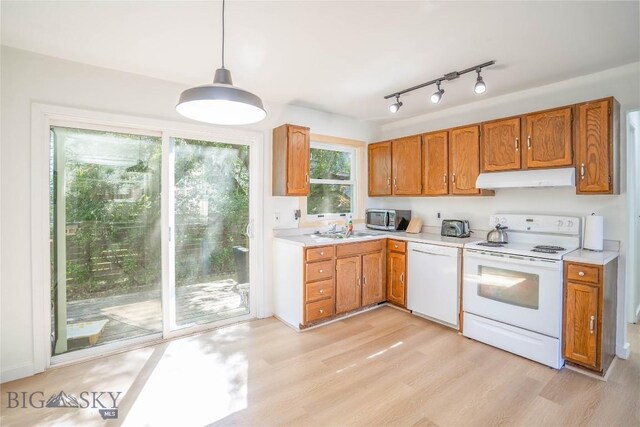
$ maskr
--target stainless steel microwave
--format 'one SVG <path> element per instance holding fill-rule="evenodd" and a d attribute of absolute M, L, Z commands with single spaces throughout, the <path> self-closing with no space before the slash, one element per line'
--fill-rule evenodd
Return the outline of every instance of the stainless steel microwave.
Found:
<path fill-rule="evenodd" d="M 380 209 L 366 209 L 366 227 L 373 229 L 391 231 L 399 231 L 406 230 L 411 218 L 411 210 Z"/>

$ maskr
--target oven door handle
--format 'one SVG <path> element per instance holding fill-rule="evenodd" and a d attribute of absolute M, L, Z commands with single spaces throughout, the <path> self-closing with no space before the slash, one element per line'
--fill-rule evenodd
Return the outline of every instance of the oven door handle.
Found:
<path fill-rule="evenodd" d="M 464 259 L 468 260 L 471 259 L 483 261 L 488 261 L 499 262 L 506 265 L 520 265 L 535 268 L 541 268 L 551 270 L 561 271 L 563 263 L 561 260 L 533 259 L 529 257 L 514 255 L 493 253 L 491 252 L 479 252 L 475 250 L 465 249 L 463 252 Z"/>

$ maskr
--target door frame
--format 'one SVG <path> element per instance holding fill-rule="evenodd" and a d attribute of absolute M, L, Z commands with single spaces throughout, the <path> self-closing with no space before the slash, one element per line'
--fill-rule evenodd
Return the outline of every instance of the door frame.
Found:
<path fill-rule="evenodd" d="M 627 196 L 628 234 L 627 254 L 626 277 L 626 297 L 627 301 L 625 323 L 638 323 L 640 319 L 640 304 L 635 303 L 640 300 L 640 267 L 630 261 L 637 258 L 640 253 L 640 230 L 638 219 L 640 215 L 640 170 L 636 169 L 640 166 L 640 110 L 628 111 L 626 118 L 627 127 L 627 163 L 626 167 L 627 173 Z"/>
<path fill-rule="evenodd" d="M 51 291 L 49 228 L 49 131 L 53 122 L 59 124 L 65 122 L 89 128 L 93 125 L 119 128 L 124 132 L 141 130 L 162 133 L 162 216 L 161 223 L 163 320 L 169 307 L 166 294 L 173 273 L 167 248 L 171 247 L 168 230 L 173 221 L 167 214 L 170 200 L 168 196 L 173 189 L 169 185 L 170 170 L 170 138 L 176 136 L 250 146 L 250 219 L 252 238 L 250 256 L 250 314 L 214 323 L 170 331 L 163 321 L 163 332 L 129 340 L 125 343 L 117 342 L 54 356 L 56 366 L 123 351 L 177 337 L 196 333 L 252 318 L 264 316 L 264 228 L 262 178 L 264 173 L 263 156 L 263 146 L 264 136 L 262 132 L 166 120 L 160 120 L 131 115 L 123 115 L 34 102 L 31 107 L 31 182 L 30 188 L 31 214 L 31 232 L 29 237 L 31 244 L 31 265 L 33 374 L 46 371 L 52 364 L 51 343 Z"/>

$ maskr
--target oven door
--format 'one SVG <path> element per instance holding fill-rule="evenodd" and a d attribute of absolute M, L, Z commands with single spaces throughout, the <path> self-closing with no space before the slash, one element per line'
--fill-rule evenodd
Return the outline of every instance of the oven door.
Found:
<path fill-rule="evenodd" d="M 464 250 L 463 311 L 505 323 L 556 338 L 560 338 L 561 330 L 562 288 L 562 261 L 548 260 L 471 250 Z"/>

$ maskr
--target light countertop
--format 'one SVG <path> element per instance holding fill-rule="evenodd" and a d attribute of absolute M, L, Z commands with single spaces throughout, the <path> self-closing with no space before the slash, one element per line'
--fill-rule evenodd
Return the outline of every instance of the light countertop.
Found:
<path fill-rule="evenodd" d="M 576 262 L 588 264 L 601 265 L 605 265 L 619 256 L 619 252 L 615 251 L 605 251 L 599 252 L 583 249 L 578 249 L 564 256 L 564 261 Z"/>
<path fill-rule="evenodd" d="M 343 240 L 327 238 L 317 238 L 310 235 L 278 236 L 274 237 L 275 240 L 305 247 L 311 247 L 338 244 L 352 243 L 389 238 L 399 240 L 433 244 L 437 245 L 462 248 L 467 243 L 471 243 L 484 240 L 483 238 L 478 238 L 474 237 L 464 238 L 447 237 L 431 233 L 421 233 L 415 234 L 403 232 L 381 232 L 367 230 L 366 232 L 374 235 L 370 236 L 356 237 Z"/>

